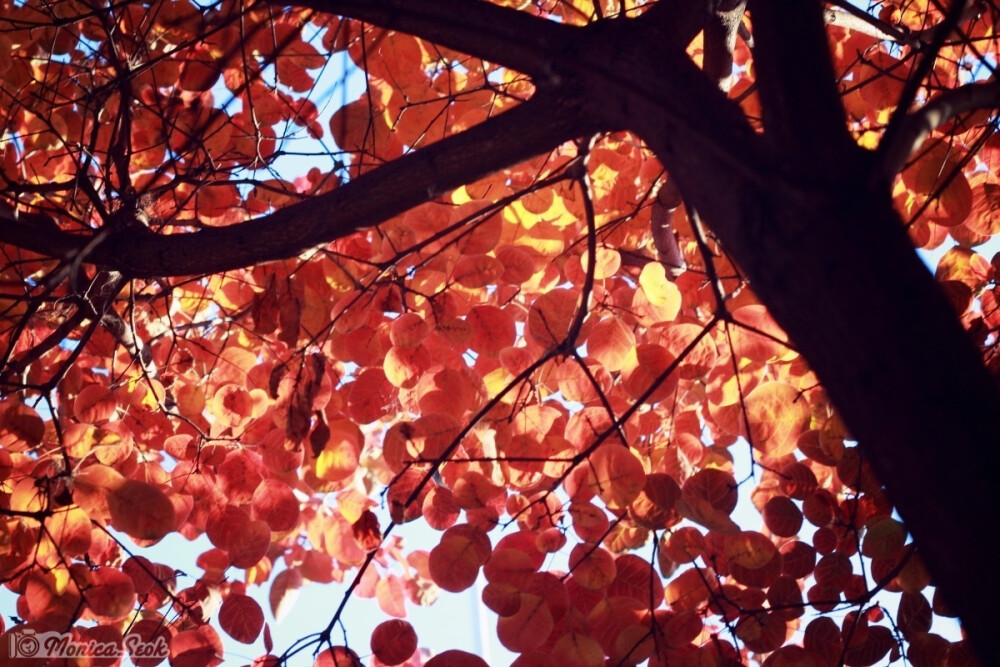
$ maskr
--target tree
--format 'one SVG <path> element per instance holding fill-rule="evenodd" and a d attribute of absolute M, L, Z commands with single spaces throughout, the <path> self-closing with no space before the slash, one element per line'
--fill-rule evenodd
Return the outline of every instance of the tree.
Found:
<path fill-rule="evenodd" d="M 295 649 L 322 648 L 321 665 L 356 660 L 331 634 L 352 594 L 375 595 L 388 614 L 428 599 L 431 589 L 464 590 L 483 572 L 501 641 L 530 665 L 558 655 L 567 664 L 768 660 L 770 664 L 868 664 L 905 652 L 915 664 L 997 659 L 990 624 L 1000 592 L 987 533 L 1000 508 L 991 480 L 997 465 L 997 265 L 975 251 L 998 231 L 998 8 L 991 2 L 907 0 L 860 9 L 846 2 L 751 0 L 572 1 L 302 0 L 290 8 L 273 2 L 5 2 L 0 20 L 2 144 L 3 348 L 1 573 L 28 627 L 120 642 L 123 633 L 164 637 L 174 664 L 210 664 L 220 646 L 216 625 L 239 641 L 256 642 L 265 618 L 246 586 L 268 582 L 273 600 L 302 580 L 352 582 L 327 627 Z M 176 591 L 168 568 L 138 551 L 174 531 L 211 540 L 197 585 Z M 359 99 L 338 101 L 317 87 L 321 71 L 342 52 L 366 75 Z M 372 651 L 382 663 L 417 661 L 410 625 L 396 622 L 372 635 Z M 405 553 L 396 527 L 419 519 L 443 533 L 433 551 Z M 730 516 L 739 493 L 751 493 L 765 526 L 738 526 Z M 969 640 L 953 642 L 930 632 L 935 616 L 958 615 Z M 954 241 L 931 276 L 913 250 Z M 738 480 L 731 461 L 740 446 L 752 450 L 751 475 Z M 569 574 L 538 571 L 551 553 L 568 553 Z M 470 656 L 450 652 L 426 664 L 474 664 Z M 288 158 L 306 152 L 314 166 L 296 173 Z M 653 563 L 631 553 L 652 542 Z"/>

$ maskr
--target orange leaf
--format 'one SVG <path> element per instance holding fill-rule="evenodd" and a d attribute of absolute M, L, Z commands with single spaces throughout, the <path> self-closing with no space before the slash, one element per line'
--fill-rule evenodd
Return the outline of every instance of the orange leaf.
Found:
<path fill-rule="evenodd" d="M 102 621 L 108 622 L 121 620 L 134 610 L 137 598 L 134 584 L 131 578 L 119 569 L 108 567 L 99 567 L 91 573 L 91 585 L 86 588 L 86 600 L 92 614 Z"/>
<path fill-rule="evenodd" d="M 182 90 L 200 92 L 210 90 L 221 75 L 222 67 L 212 56 L 208 48 L 199 44 L 191 48 L 189 59 L 185 60 L 181 67 L 178 85 Z"/>
<path fill-rule="evenodd" d="M 359 459 L 364 437 L 357 425 L 347 419 L 338 419 L 328 424 L 330 434 L 323 450 L 319 454 L 315 462 L 316 475 L 321 479 L 333 482 L 338 482 L 353 475 L 359 464 Z"/>
<path fill-rule="evenodd" d="M 465 255 L 460 257 L 454 268 L 452 276 L 462 286 L 471 289 L 478 289 L 497 283 L 504 271 L 504 265 L 496 258 L 483 254 Z"/>
<path fill-rule="evenodd" d="M 872 521 L 866 528 L 865 534 L 861 546 L 862 555 L 872 558 L 892 558 L 896 556 L 902 551 L 907 535 L 906 529 L 901 523 L 890 517 L 882 517 Z"/>
<path fill-rule="evenodd" d="M 46 519 L 45 524 L 46 533 L 50 536 L 59 553 L 64 557 L 69 558 L 80 556 L 90 548 L 91 542 L 91 528 L 90 517 L 80 507 L 72 506 L 66 508 L 62 508 Z"/>
<path fill-rule="evenodd" d="M 676 509 L 680 515 L 705 527 L 726 534 L 734 534 L 739 532 L 740 528 L 731 518 L 728 512 L 719 509 L 703 498 L 695 497 L 683 497 L 676 503 Z"/>
<path fill-rule="evenodd" d="M 973 193 L 968 181 L 963 172 L 962 154 L 947 141 L 935 141 L 928 146 L 922 147 L 914 164 L 903 172 L 903 182 L 918 196 L 916 204 L 923 205 L 926 199 L 934 198 L 924 210 L 926 216 L 935 223 L 948 227 L 953 227 L 961 224 L 970 216 L 973 204 Z"/>
<path fill-rule="evenodd" d="M 313 663 L 313 667 L 363 667 L 363 663 L 354 651 L 344 646 L 334 646 L 334 647 L 326 649 L 317 655 Z"/>
<path fill-rule="evenodd" d="M 646 343 L 642 343 L 634 347 L 634 354 L 630 349 L 621 369 L 624 388 L 630 397 L 637 399 L 648 394 L 645 402 L 656 403 L 668 398 L 677 389 L 679 375 L 679 368 L 664 378 L 663 375 L 675 361 L 674 356 L 662 346 Z"/>
<path fill-rule="evenodd" d="M 74 401 L 73 408 L 74 414 L 80 422 L 95 424 L 104 422 L 112 418 L 117 413 L 117 405 L 116 396 L 104 384 L 90 384 L 83 388 Z"/>
<path fill-rule="evenodd" d="M 331 118 L 330 127 L 335 143 L 342 149 L 348 151 L 359 151 L 366 150 L 383 158 L 390 159 L 402 153 L 402 146 L 396 136 L 391 131 L 384 114 L 371 109 L 367 99 L 361 99 L 337 109 Z"/>
<path fill-rule="evenodd" d="M 132 537 L 156 542 L 175 529 L 175 514 L 173 505 L 165 494 L 157 487 L 149 483 L 127 479 L 118 487 L 108 491 L 107 501 L 113 527 Z"/>
<path fill-rule="evenodd" d="M 734 326 L 729 329 L 734 351 L 738 358 L 761 362 L 766 362 L 779 357 L 785 358 L 789 353 L 788 348 L 779 342 L 788 338 L 783 331 L 774 321 L 765 307 L 757 303 L 737 308 L 733 311 L 733 320 L 747 326 Z"/>
<path fill-rule="evenodd" d="M 266 553 L 271 541 L 271 531 L 265 522 L 257 520 L 252 520 L 232 533 L 230 545 L 226 548 L 233 566 L 241 568 L 248 568 L 258 563 Z"/>
<path fill-rule="evenodd" d="M 422 373 L 432 365 L 432 359 L 426 348 L 422 344 L 414 347 L 406 348 L 392 347 L 387 352 L 383 364 L 384 375 L 394 387 L 407 388 L 412 387 L 417 381 Z"/>
<path fill-rule="evenodd" d="M 615 317 L 609 317 L 599 321 L 592 326 L 587 336 L 587 345 L 588 355 L 600 362 L 607 371 L 614 373 L 622 369 L 629 357 L 629 353 L 635 348 L 636 340 L 635 335 L 632 330 L 625 325 L 621 318 Z"/>
<path fill-rule="evenodd" d="M 36 446 L 41 443 L 45 432 L 44 422 L 35 410 L 21 403 L 8 401 L 0 405 L 0 445 L 13 452 L 20 452 Z"/>
<path fill-rule="evenodd" d="M 504 282 L 515 285 L 519 285 L 529 280 L 536 271 L 536 265 L 534 257 L 529 251 L 519 246 L 512 246 L 508 245 L 499 247 L 495 251 L 495 256 L 504 265 L 504 271 L 501 278 Z"/>
<path fill-rule="evenodd" d="M 613 557 L 601 547 L 591 544 L 577 544 L 570 554 L 569 565 L 574 578 L 578 583 L 586 588 L 597 590 L 602 589 L 608 585 L 615 579 L 616 569 Z"/>
<path fill-rule="evenodd" d="M 263 480 L 265 471 L 258 457 L 246 450 L 240 449 L 228 453 L 225 459 L 217 469 L 217 476 L 223 493 L 233 504 L 244 504 L 250 502 L 256 490 Z"/>
<path fill-rule="evenodd" d="M 554 347 L 562 343 L 566 336 L 577 311 L 578 294 L 573 290 L 559 288 L 549 291 L 536 298 L 529 310 L 527 318 L 527 333 L 531 340 L 546 349 Z"/>
<path fill-rule="evenodd" d="M 473 307 L 465 318 L 472 325 L 473 338 L 469 347 L 478 354 L 494 357 L 498 356 L 502 350 L 513 345 L 515 338 L 515 323 L 508 313 L 494 306 L 485 305 Z"/>
<path fill-rule="evenodd" d="M 499 544 L 484 567 L 483 574 L 489 583 L 507 583 L 521 588 L 536 571 L 541 563 L 535 563 L 529 554 L 522 550 L 515 548 L 501 548 Z"/>
<path fill-rule="evenodd" d="M 883 51 L 878 50 L 868 55 L 865 60 L 858 68 L 856 75 L 857 80 L 861 83 L 860 96 L 866 102 L 876 111 L 891 108 L 897 104 L 903 89 L 903 80 L 893 74 L 898 65 L 898 60 Z"/>
<path fill-rule="evenodd" d="M 602 280 L 614 276 L 618 271 L 621 265 L 621 257 L 617 249 L 603 245 L 599 245 L 596 249 L 595 258 L 596 258 L 594 274 L 594 280 Z M 587 272 L 589 261 L 589 253 L 583 253 L 580 258 L 581 264 L 584 271 Z"/>
<path fill-rule="evenodd" d="M 658 607 L 663 600 L 664 593 L 661 580 L 653 571 L 651 564 L 643 558 L 633 554 L 621 554 L 615 559 L 616 571 L 616 577 L 606 590 L 607 597 L 628 597 L 641 603 L 645 607 L 650 605 L 654 608 Z"/>
<path fill-rule="evenodd" d="M 750 425 L 749 436 L 754 447 L 769 456 L 777 458 L 795 451 L 798 437 L 809 428 L 811 416 L 810 406 L 798 390 L 791 386 L 780 382 L 767 382 L 758 386 L 746 396 L 745 401 L 747 419 Z"/>
<path fill-rule="evenodd" d="M 570 632 L 562 636 L 555 644 L 552 650 L 551 656 L 554 664 L 567 665 L 573 665 L 577 667 L 601 667 L 606 664 L 603 648 L 595 639 L 588 635 L 580 632 Z"/>
<path fill-rule="evenodd" d="M 956 247 L 947 251 L 940 259 L 934 276 L 940 281 L 959 281 L 976 291 L 991 278 L 993 271 L 991 264 L 982 256 L 972 250 L 966 248 Z"/>
<path fill-rule="evenodd" d="M 588 484 L 601 498 L 609 509 L 614 510 L 625 509 L 639 494 L 646 482 L 645 471 L 642 464 L 629 448 L 616 444 L 605 444 L 600 446 L 589 457 L 589 475 Z"/>
<path fill-rule="evenodd" d="M 216 391 L 212 399 L 211 407 L 212 413 L 222 425 L 238 429 L 248 424 L 253 415 L 254 403 L 253 399 L 247 390 L 235 384 L 227 384 Z"/>
<path fill-rule="evenodd" d="M 276 479 L 266 479 L 257 488 L 253 495 L 251 503 L 251 514 L 252 518 L 264 521 L 272 531 L 281 532 L 290 530 L 297 525 L 300 513 L 300 504 L 293 491 L 289 485 Z"/>
<path fill-rule="evenodd" d="M 728 536 L 725 543 L 725 554 L 730 562 L 749 569 L 757 569 L 763 567 L 779 556 L 778 550 L 770 540 L 762 534 L 751 531 L 744 531 L 737 535 Z"/>
<path fill-rule="evenodd" d="M 639 284 L 644 295 L 648 302 L 654 306 L 665 309 L 670 315 L 664 318 L 667 322 L 675 319 L 681 304 L 681 296 L 680 291 L 676 284 L 667 279 L 665 266 L 658 262 L 648 262 L 643 267 L 639 277 Z"/>
<path fill-rule="evenodd" d="M 792 537 L 798 534 L 803 522 L 802 513 L 791 499 L 785 496 L 773 496 L 765 505 L 762 512 L 766 526 L 774 534 L 781 537 Z"/>
<path fill-rule="evenodd" d="M 395 348 L 410 348 L 415 347 L 421 343 L 431 331 L 430 325 L 419 315 L 415 313 L 403 313 L 393 321 L 390 327 L 390 340 Z"/>
<path fill-rule="evenodd" d="M 378 519 L 374 513 L 367 509 L 362 512 L 360 517 L 352 524 L 352 532 L 360 547 L 365 551 L 370 551 L 378 548 L 382 540 L 382 535 L 379 524 Z"/>
<path fill-rule="evenodd" d="M 710 594 L 702 575 L 696 568 L 690 568 L 677 576 L 665 587 L 665 598 L 670 608 L 676 611 L 696 610 L 709 599 Z"/>

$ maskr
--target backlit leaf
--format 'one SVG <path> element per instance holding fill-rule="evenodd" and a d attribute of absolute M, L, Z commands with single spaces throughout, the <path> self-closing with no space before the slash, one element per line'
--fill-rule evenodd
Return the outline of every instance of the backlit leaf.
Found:
<path fill-rule="evenodd" d="M 588 484 L 596 494 L 600 496 L 610 510 L 625 509 L 639 494 L 646 482 L 645 471 L 642 464 L 628 448 L 612 444 L 606 444 L 598 448 L 589 458 L 589 469 L 590 473 Z"/>
<path fill-rule="evenodd" d="M 218 634 L 209 625 L 202 625 L 195 629 L 178 632 L 170 641 L 170 662 L 173 667 L 211 667 L 222 663 L 223 646 Z"/>
<path fill-rule="evenodd" d="M 803 398 L 799 391 L 789 385 L 778 382 L 767 382 L 754 389 L 745 398 L 746 414 L 750 427 L 749 436 L 755 448 L 771 457 L 779 457 L 794 451 L 798 438 L 809 426 L 811 417 L 809 405 Z"/>
<path fill-rule="evenodd" d="M 376 598 L 380 608 L 383 612 L 390 616 L 401 618 L 406 616 L 406 612 L 403 600 L 403 584 L 401 579 L 396 575 L 391 574 L 380 579 L 376 586 Z"/>
<path fill-rule="evenodd" d="M 439 544 L 431 550 L 429 562 L 430 573 L 435 582 L 443 589 L 454 592 L 465 590 L 474 583 L 481 567 L 488 560 L 491 550 L 489 538 L 482 531 L 467 524 L 461 524 L 449 528 L 443 535 Z"/>
<path fill-rule="evenodd" d="M 527 593 L 522 593 L 517 611 L 511 615 L 501 617 L 498 622 L 497 633 L 501 643 L 509 650 L 521 653 L 541 646 L 548 637 L 553 627 L 553 620 L 549 608 L 542 597 Z"/>
<path fill-rule="evenodd" d="M 588 354 L 599 362 L 610 372 L 617 372 L 625 365 L 629 354 L 635 346 L 635 337 L 631 330 L 625 326 L 620 319 L 613 317 L 600 320 L 590 330 L 587 337 Z"/>
<path fill-rule="evenodd" d="M 129 479 L 107 492 L 107 501 L 113 527 L 134 538 L 150 541 L 157 541 L 161 539 L 175 528 L 175 518 L 174 507 L 166 495 L 158 488 L 151 484 Z"/>
<path fill-rule="evenodd" d="M 664 319 L 673 320 L 680 307 L 680 292 L 676 285 L 667 279 L 665 269 L 661 263 L 651 262 L 645 265 L 640 273 L 639 284 L 647 300 L 655 306 L 667 309 L 675 315 Z"/>
<path fill-rule="evenodd" d="M 296 568 L 283 570 L 277 574 L 271 584 L 269 592 L 269 601 L 271 612 L 276 621 L 280 623 L 283 618 L 287 616 L 298 596 L 300 588 L 303 582 L 303 574 Z"/>
<path fill-rule="evenodd" d="M 387 665 L 398 665 L 409 659 L 417 649 L 417 635 L 413 628 L 408 622 L 401 620 L 389 620 L 380 624 L 373 630 L 370 641 L 371 649 L 374 655 L 383 663 Z"/>
<path fill-rule="evenodd" d="M 613 558 L 607 551 L 596 545 L 578 544 L 570 554 L 570 568 L 576 581 L 586 588 L 591 589 L 602 589 L 610 584 L 614 579 L 617 572 Z"/>
<path fill-rule="evenodd" d="M 573 291 L 565 289 L 556 289 L 543 294 L 536 299 L 529 310 L 527 321 L 527 329 L 531 340 L 544 348 L 549 348 L 559 345 L 565 338 L 568 333 L 577 309 L 578 300 L 576 295 Z"/>
<path fill-rule="evenodd" d="M 489 667 L 488 663 L 477 656 L 457 649 L 450 649 L 434 656 L 424 664 L 424 667 Z"/>
<path fill-rule="evenodd" d="M 223 602 L 219 612 L 219 622 L 224 631 L 234 639 L 245 644 L 251 644 L 255 642 L 264 626 L 264 614 L 256 600 L 248 596 L 239 594 L 231 594 Z"/>

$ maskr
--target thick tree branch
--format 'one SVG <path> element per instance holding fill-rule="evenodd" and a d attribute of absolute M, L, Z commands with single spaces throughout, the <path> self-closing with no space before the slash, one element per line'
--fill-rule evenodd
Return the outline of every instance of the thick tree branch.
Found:
<path fill-rule="evenodd" d="M 943 31 L 945 36 L 952 29 L 943 23 L 936 24 L 920 30 L 912 30 L 904 25 L 892 25 L 866 12 L 848 0 L 827 0 L 827 3 L 838 7 L 838 9 L 827 8 L 823 14 L 825 22 L 829 25 L 834 25 L 879 39 L 911 47 L 918 51 L 924 49 L 935 40 L 936 36 Z M 987 8 L 986 0 L 977 0 L 968 4 L 958 17 L 958 23 L 978 18 Z"/>
<path fill-rule="evenodd" d="M 670 0 L 666 2 L 658 2 L 644 14 L 643 20 L 650 25 L 655 27 L 661 38 L 661 44 L 676 48 L 684 48 L 705 26 L 708 8 L 706 0 Z"/>
<path fill-rule="evenodd" d="M 738 30 L 741 25 L 747 0 L 720 0 L 715 2 L 707 18 L 704 33 L 704 53 L 703 70 L 725 92 L 729 91 L 732 79 L 733 56 Z"/>
<path fill-rule="evenodd" d="M 663 39 L 670 29 L 661 23 L 665 15 L 650 12 L 631 22 L 600 22 L 584 28 L 585 36 L 573 57 L 566 59 L 564 79 L 582 89 L 589 110 L 609 128 L 637 130 L 652 123 L 671 134 L 671 152 L 680 154 L 687 146 L 698 145 L 702 150 L 674 164 L 671 174 L 700 162 L 706 152 L 711 154 L 710 160 L 726 163 L 725 172 L 739 172 L 740 178 L 763 179 L 765 152 L 760 136 L 751 128 L 740 108 L 729 101 L 719 89 L 689 58 L 680 44 Z"/>
<path fill-rule="evenodd" d="M 1000 82 L 995 80 L 987 83 L 973 83 L 943 93 L 906 117 L 900 124 L 900 129 L 891 142 L 883 141 L 879 148 L 878 176 L 889 183 L 903 167 L 912 154 L 932 132 L 960 114 L 982 109 L 1000 109 Z"/>
<path fill-rule="evenodd" d="M 77 246 L 77 239 L 61 231 L 56 222 L 47 215 L 20 210 L 0 200 L 0 241 L 24 249 L 35 249 L 42 254 L 57 257 L 68 256 Z"/>
<path fill-rule="evenodd" d="M 580 105 L 569 98 L 541 95 L 462 133 L 405 156 L 364 175 L 330 193 L 243 223 L 182 234 L 158 235 L 141 228 L 131 228 L 111 235 L 86 253 L 82 260 L 117 270 L 130 277 L 157 277 L 204 274 L 245 267 L 253 264 L 295 256 L 309 248 L 329 242 L 389 218 L 436 197 L 456 187 L 546 151 L 587 132 L 590 125 L 582 114 Z M 42 254 L 57 257 L 79 255 L 91 238 L 62 232 L 43 234 L 22 225 L 0 225 L 0 242 L 11 243 Z"/>
<path fill-rule="evenodd" d="M 831 3 L 837 5 L 840 9 L 826 9 L 823 13 L 823 17 L 826 24 L 842 27 L 852 32 L 856 32 L 883 40 L 909 45 L 916 41 L 912 33 L 904 28 L 888 24 L 844 0 L 843 2 Z"/>
<path fill-rule="evenodd" d="M 888 146 L 894 145 L 908 115 L 910 108 L 926 78 L 931 72 L 937 59 L 938 54 L 944 45 L 947 36 L 962 20 L 968 5 L 968 0 L 953 0 L 940 24 L 936 27 L 936 31 L 917 64 L 910 72 L 883 135 L 882 141 Z"/>
<path fill-rule="evenodd" d="M 550 64 L 554 53 L 559 53 L 580 30 L 576 28 L 541 19 L 523 12 L 477 0 L 458 2 L 451 0 L 296 0 L 292 4 L 361 20 L 386 28 L 401 31 L 527 74 L 540 83 L 551 76 Z"/>
<path fill-rule="evenodd" d="M 848 133 L 828 47 L 820 3 L 816 0 L 802 0 L 790 3 L 777 0 L 750 0 L 754 37 L 754 63 L 763 110 L 765 135 L 773 149 L 781 153 L 786 173 L 819 182 L 838 177 L 839 164 L 835 160 L 856 147 Z"/>

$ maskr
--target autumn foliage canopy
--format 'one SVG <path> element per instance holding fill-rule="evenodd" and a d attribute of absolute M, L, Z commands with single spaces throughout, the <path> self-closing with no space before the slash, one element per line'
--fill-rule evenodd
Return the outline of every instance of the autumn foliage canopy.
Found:
<path fill-rule="evenodd" d="M 457 649 L 429 656 L 406 610 L 476 586 L 515 665 L 867 665 L 905 659 L 915 665 L 967 665 L 996 656 L 997 559 L 986 544 L 998 504 L 988 476 L 997 472 L 1000 262 L 984 249 L 1000 230 L 999 9 L 990 1 L 896 0 L 873 3 L 704 0 L 307 0 L 291 5 L 264 0 L 0 0 L 0 570 L 4 664 L 26 631 L 69 633 L 74 641 L 167 646 L 166 654 L 130 656 L 135 665 L 221 665 L 224 634 L 261 652 L 256 664 L 484 666 L 482 659 Z M 337 601 L 294 646 L 274 645 L 270 625 L 291 591 L 326 584 Z M 346 645 L 340 632 L 355 597 L 375 597 L 386 618 L 365 645 Z M 154 546 L 173 532 L 206 548 L 185 577 Z M 411 522 L 438 535 L 429 551 L 406 545 Z M 70 659 L 68 664 L 118 665 L 121 656 Z M 939 249 L 929 273 L 913 248 Z"/>

